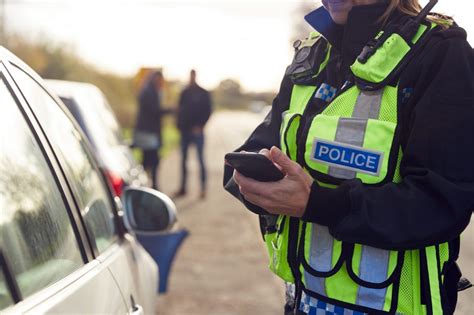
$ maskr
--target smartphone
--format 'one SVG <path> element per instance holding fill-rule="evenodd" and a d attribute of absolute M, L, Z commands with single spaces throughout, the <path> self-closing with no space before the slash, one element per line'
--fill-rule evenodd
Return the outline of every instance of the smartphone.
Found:
<path fill-rule="evenodd" d="M 225 155 L 225 159 L 227 162 L 229 164 L 240 173 L 245 176 L 262 182 L 267 182 L 278 181 L 284 178 L 284 174 L 274 165 L 274 163 L 265 156 L 261 154 L 253 153 L 235 153 L 229 153 Z"/>

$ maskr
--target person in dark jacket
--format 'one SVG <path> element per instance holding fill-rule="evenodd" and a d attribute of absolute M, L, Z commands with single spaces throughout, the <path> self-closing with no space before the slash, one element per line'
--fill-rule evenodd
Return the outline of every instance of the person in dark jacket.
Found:
<path fill-rule="evenodd" d="M 161 132 L 162 126 L 162 116 L 169 111 L 161 109 L 161 91 L 163 86 L 164 78 L 162 72 L 158 71 L 153 71 L 147 78 L 139 94 L 138 100 L 139 106 L 134 132 L 134 146 L 140 148 L 143 154 L 142 162 L 143 166 L 151 176 L 152 180 L 152 187 L 158 190 L 158 169 L 160 160 L 159 151 L 162 144 L 162 136 Z"/>
<path fill-rule="evenodd" d="M 186 195 L 187 187 L 187 180 L 188 176 L 187 165 L 188 149 L 190 145 L 194 144 L 197 150 L 200 169 L 200 174 L 201 190 L 200 197 L 204 199 L 206 192 L 206 187 L 207 177 L 204 156 L 204 144 L 205 140 L 204 133 L 204 127 L 210 117 L 212 110 L 210 93 L 197 84 L 196 79 L 196 71 L 191 69 L 189 85 L 182 91 L 180 97 L 177 122 L 178 128 L 181 134 L 181 183 L 179 191 L 175 195 L 175 197 L 181 197 Z"/>
<path fill-rule="evenodd" d="M 335 113 L 342 109 L 338 97 L 350 90 L 359 91 L 366 87 L 356 78 L 355 65 L 365 46 L 390 25 L 407 25 L 402 22 L 418 14 L 421 8 L 417 0 L 391 1 L 325 0 L 322 7 L 307 16 L 307 20 L 323 37 L 323 43 L 328 43 L 327 58 L 320 61 L 322 71 L 303 84 L 288 75 L 284 77 L 269 114 L 237 151 L 260 152 L 277 164 L 287 176 L 279 182 L 263 183 L 244 177 L 229 166 L 225 165 L 224 186 L 250 210 L 263 218 L 270 215 L 283 216 L 301 224 L 328 231 L 327 238 L 342 246 L 342 255 L 350 257 L 357 247 L 396 251 L 407 258 L 408 253 L 419 253 L 419 258 L 414 260 L 413 270 L 419 270 L 420 277 L 409 278 L 401 270 L 402 285 L 419 294 L 417 299 L 402 292 L 390 301 L 397 307 L 404 303 L 416 305 L 429 313 L 450 314 L 454 311 L 457 299 L 457 285 L 461 275 L 455 262 L 459 253 L 460 235 L 469 224 L 474 204 L 474 54 L 466 39 L 466 32 L 452 21 L 436 15 L 430 16 L 426 23 L 428 28 L 433 21 L 435 26 L 410 57 L 398 73 L 389 74 L 392 80 L 384 85 L 391 91 L 398 91 L 392 97 L 385 93 L 384 98 L 394 97 L 396 105 L 395 155 L 399 152 L 399 162 L 393 164 L 391 172 L 399 174 L 399 178 L 370 185 L 354 175 L 354 169 L 347 173 L 347 167 L 331 176 L 311 170 L 305 156 L 307 147 L 303 139 L 312 121 L 331 121 L 331 114 L 321 117 L 321 113 Z M 381 312 L 359 304 L 359 293 L 363 291 L 374 300 L 379 297 L 374 293 L 383 286 L 379 283 L 365 288 L 366 282 L 358 282 L 357 298 L 350 303 L 346 301 L 351 294 L 329 298 L 329 289 L 316 293 L 308 289 L 310 279 L 324 280 L 327 286 L 334 274 L 339 275 L 339 290 L 344 290 L 359 275 L 352 273 L 349 278 L 345 269 L 322 272 L 306 271 L 307 265 L 318 261 L 327 248 L 321 247 L 310 254 L 313 261 L 305 262 L 306 247 L 300 246 L 298 255 L 288 258 L 295 279 L 304 268 L 306 282 L 296 281 L 299 312 L 315 314 L 321 309 L 353 314 Z M 281 151 L 280 133 L 284 117 L 293 101 L 297 101 L 295 86 L 317 86 L 305 105 L 297 131 L 297 152 L 288 156 Z M 439 266 L 426 264 L 428 250 L 433 244 L 439 257 L 442 244 L 449 244 L 449 251 L 444 260 L 434 257 Z M 432 277 L 428 282 L 427 275 L 439 273 L 439 279 Z M 368 91 L 363 94 L 369 97 L 377 93 Z M 333 163 L 328 169 L 336 170 L 338 165 Z M 412 309 L 401 313 L 408 314 L 417 313 Z M 333 141 L 334 148 L 345 146 Z M 387 313 L 395 313 L 394 309 L 383 309 Z M 431 281 L 438 283 L 438 287 L 428 285 Z M 334 151 L 334 160 L 342 152 Z M 297 248 L 290 241 L 289 248 Z M 311 242 L 319 241 L 315 235 Z M 262 231 L 265 235 L 265 219 Z M 364 152 L 364 147 L 356 149 Z M 391 287 L 392 292 L 399 287 Z"/>

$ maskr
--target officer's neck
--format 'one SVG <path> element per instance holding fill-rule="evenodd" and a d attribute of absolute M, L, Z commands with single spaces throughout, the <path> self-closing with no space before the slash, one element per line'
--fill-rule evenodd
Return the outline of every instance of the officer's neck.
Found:
<path fill-rule="evenodd" d="M 380 18 L 387 8 L 388 3 L 384 1 L 374 4 L 357 6 L 353 7 L 348 16 L 346 25 L 339 25 L 333 22 L 327 11 L 323 6 L 307 16 L 314 14 L 314 18 L 307 18 L 307 20 L 313 28 L 324 36 L 333 47 L 337 51 L 342 54 L 344 62 L 350 65 L 360 53 L 365 44 L 377 34 L 381 30 L 383 26 Z"/>

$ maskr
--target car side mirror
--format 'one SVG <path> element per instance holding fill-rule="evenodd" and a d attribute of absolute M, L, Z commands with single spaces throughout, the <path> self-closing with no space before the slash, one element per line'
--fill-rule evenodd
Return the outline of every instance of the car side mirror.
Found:
<path fill-rule="evenodd" d="M 123 192 L 122 199 L 125 212 L 125 223 L 128 228 L 136 232 L 148 233 L 159 232 L 163 232 L 172 229 L 177 220 L 177 213 L 175 204 L 169 197 L 162 193 L 150 188 L 141 187 L 139 188 L 126 188 Z"/>

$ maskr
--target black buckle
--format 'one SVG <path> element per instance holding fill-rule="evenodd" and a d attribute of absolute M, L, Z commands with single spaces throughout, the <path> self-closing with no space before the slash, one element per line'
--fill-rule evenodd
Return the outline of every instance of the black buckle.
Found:
<path fill-rule="evenodd" d="M 382 44 L 383 42 L 379 40 L 376 40 L 372 39 L 363 49 L 357 59 L 360 63 L 365 64 L 368 60 Z"/>
<path fill-rule="evenodd" d="M 457 291 L 460 292 L 468 289 L 474 286 L 473 285 L 467 278 L 461 278 L 458 282 L 457 287 Z"/>

